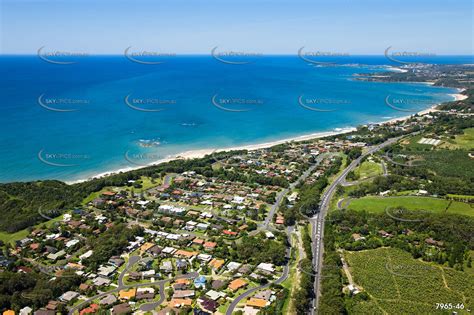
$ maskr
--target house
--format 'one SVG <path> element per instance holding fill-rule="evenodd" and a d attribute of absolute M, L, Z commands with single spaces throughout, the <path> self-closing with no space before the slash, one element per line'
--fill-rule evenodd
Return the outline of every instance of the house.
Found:
<path fill-rule="evenodd" d="M 139 288 L 137 289 L 136 298 L 138 300 L 150 300 L 154 298 L 155 296 L 155 291 L 153 288 L 149 287 L 144 287 L 146 288 Z"/>
<path fill-rule="evenodd" d="M 32 313 L 33 309 L 30 307 L 27 306 L 25 307 L 21 309 L 20 308 L 19 315 L 30 315 Z"/>
<path fill-rule="evenodd" d="M 195 296 L 195 291 L 193 290 L 178 290 L 180 291 L 175 291 L 173 295 L 173 299 L 190 298 Z"/>
<path fill-rule="evenodd" d="M 223 230 L 223 231 L 222 233 L 226 235 L 232 236 L 236 236 L 238 233 L 233 231 L 227 230 Z"/>
<path fill-rule="evenodd" d="M 201 245 L 202 245 L 206 242 L 202 239 L 197 238 L 193 239 L 192 243 L 194 244 Z"/>
<path fill-rule="evenodd" d="M 92 250 L 89 250 L 83 254 L 79 256 L 79 259 L 82 260 L 86 259 L 92 256 L 93 252 Z"/>
<path fill-rule="evenodd" d="M 204 248 L 207 250 L 213 250 L 217 245 L 217 243 L 215 242 L 211 242 L 209 241 L 204 243 Z"/>
<path fill-rule="evenodd" d="M 59 297 L 60 300 L 64 302 L 70 302 L 75 299 L 80 295 L 78 292 L 72 291 L 67 291 Z"/>
<path fill-rule="evenodd" d="M 203 309 L 211 313 L 213 313 L 217 310 L 218 306 L 218 303 L 215 301 L 211 299 L 205 297 L 198 299 L 198 302 Z"/>
<path fill-rule="evenodd" d="M 274 239 L 275 237 L 275 236 L 272 232 L 268 231 L 267 232 L 266 230 L 265 235 L 267 238 L 268 239 Z"/>
<path fill-rule="evenodd" d="M 249 299 L 248 298 L 246 305 L 249 306 L 258 308 L 262 308 L 266 306 L 268 302 L 265 300 L 253 297 Z"/>
<path fill-rule="evenodd" d="M 210 260 L 211 262 L 212 256 L 208 254 L 198 254 L 197 257 L 198 260 L 203 262 L 208 263 Z"/>
<path fill-rule="evenodd" d="M 283 225 L 284 223 L 284 217 L 278 215 L 276 219 L 276 222 L 274 222 L 278 225 Z"/>
<path fill-rule="evenodd" d="M 148 252 L 151 254 L 156 257 L 157 256 L 161 254 L 162 250 L 162 248 L 157 245 L 155 245 L 149 249 Z"/>
<path fill-rule="evenodd" d="M 109 278 L 114 274 L 117 268 L 118 267 L 112 266 L 105 266 L 101 265 L 98 270 L 97 274 L 100 276 L 104 277 Z"/>
<path fill-rule="evenodd" d="M 91 304 L 90 306 L 85 308 L 81 310 L 79 314 L 81 315 L 88 314 L 93 314 L 97 313 L 97 312 L 100 308 L 101 307 L 97 304 Z"/>
<path fill-rule="evenodd" d="M 252 266 L 248 264 L 245 264 L 239 268 L 238 271 L 241 274 L 246 274 L 250 273 L 251 269 L 252 271 Z"/>
<path fill-rule="evenodd" d="M 204 276 L 200 276 L 194 279 L 194 284 L 195 288 L 205 288 L 206 284 L 206 278 Z"/>
<path fill-rule="evenodd" d="M 148 242 L 147 242 L 142 245 L 141 244 L 140 250 L 143 254 L 143 252 L 147 252 L 150 249 L 155 246 L 155 244 Z"/>
<path fill-rule="evenodd" d="M 57 310 L 58 306 L 59 306 L 59 302 L 58 301 L 50 300 L 46 306 L 46 309 L 49 310 L 55 310 L 53 311 Z"/>
<path fill-rule="evenodd" d="M 227 270 L 231 272 L 233 272 L 240 268 L 242 264 L 237 262 L 229 262 L 226 267 Z"/>
<path fill-rule="evenodd" d="M 233 291 L 236 291 L 240 289 L 241 288 L 245 287 L 247 284 L 247 282 L 245 280 L 241 279 L 236 279 L 232 281 L 229 284 L 228 288 Z"/>
<path fill-rule="evenodd" d="M 128 290 L 120 290 L 119 293 L 119 298 L 122 300 L 129 300 L 135 297 L 137 289 L 136 288 L 132 288 Z"/>
<path fill-rule="evenodd" d="M 156 276 L 156 273 L 154 269 L 149 270 L 143 271 L 141 275 L 142 275 L 143 279 L 148 279 L 152 278 Z"/>
<path fill-rule="evenodd" d="M 118 256 L 113 256 L 108 260 L 108 264 L 109 264 L 118 268 L 124 264 L 125 262 L 126 261 Z"/>
<path fill-rule="evenodd" d="M 211 284 L 212 289 L 215 290 L 219 290 L 221 289 L 225 286 L 225 282 L 221 280 L 213 280 Z"/>
<path fill-rule="evenodd" d="M 224 265 L 225 261 L 221 259 L 213 258 L 209 263 L 213 270 L 217 271 L 218 270 Z"/>
<path fill-rule="evenodd" d="M 183 306 L 191 306 L 192 304 L 192 299 L 176 299 L 174 298 L 169 302 L 168 306 L 172 308 L 179 308 Z"/>
<path fill-rule="evenodd" d="M 261 263 L 256 267 L 257 269 L 258 270 L 268 274 L 273 274 L 275 271 L 274 265 L 270 263 Z"/>
<path fill-rule="evenodd" d="M 123 303 L 121 304 L 115 305 L 112 310 L 112 315 L 118 315 L 127 314 L 131 314 L 132 312 L 132 310 L 129 304 L 127 303 Z"/>
<path fill-rule="evenodd" d="M 173 270 L 173 266 L 171 261 L 164 261 L 160 267 L 160 270 L 163 272 L 167 273 L 171 273 Z"/>
<path fill-rule="evenodd" d="M 360 235 L 361 234 L 355 233 L 354 234 L 353 232 L 352 237 L 354 241 L 358 241 L 365 240 L 365 237 Z"/>
<path fill-rule="evenodd" d="M 91 289 L 91 286 L 85 283 L 81 283 L 79 286 L 79 290 L 82 292 L 89 291 L 87 290 Z"/>
<path fill-rule="evenodd" d="M 51 253 L 47 255 L 47 258 L 51 260 L 55 261 L 60 258 L 66 255 L 66 252 L 63 250 L 61 250 L 55 253 Z"/>
<path fill-rule="evenodd" d="M 225 298 L 226 294 L 223 292 L 218 292 L 213 290 L 209 290 L 205 295 L 211 299 L 215 301 L 219 300 L 221 298 Z"/>
<path fill-rule="evenodd" d="M 167 255 L 171 255 L 177 251 L 175 248 L 171 247 L 166 247 L 162 249 L 162 253 Z"/>
<path fill-rule="evenodd" d="M 112 294 L 108 294 L 100 300 L 99 304 L 101 305 L 108 306 L 115 304 L 117 302 L 117 298 Z"/>
<path fill-rule="evenodd" d="M 253 296 L 258 299 L 262 299 L 266 301 L 269 301 L 273 293 L 270 289 L 265 289 L 267 290 L 260 291 Z"/>
<path fill-rule="evenodd" d="M 437 241 L 432 238 L 427 238 L 426 240 L 425 238 L 425 243 L 429 245 L 441 247 L 445 244 L 441 241 Z"/>
<path fill-rule="evenodd" d="M 195 252 L 192 252 L 180 249 L 175 252 L 174 255 L 178 257 L 187 258 L 189 259 L 197 255 L 199 253 Z"/>
<path fill-rule="evenodd" d="M 350 295 L 355 295 L 361 292 L 360 291 L 358 288 L 351 284 L 350 283 L 347 287 L 349 291 L 352 294 Z"/>
<path fill-rule="evenodd" d="M 246 305 L 247 306 L 245 306 L 243 311 L 245 315 L 257 315 L 260 311 L 260 309 L 251 307 Z"/>
<path fill-rule="evenodd" d="M 110 279 L 102 277 L 98 276 L 100 277 L 97 277 L 92 281 L 95 286 L 102 286 L 106 285 L 106 286 L 110 285 L 111 281 Z"/>
<path fill-rule="evenodd" d="M 383 230 L 380 230 L 379 229 L 378 234 L 384 238 L 389 238 L 393 236 L 389 233 Z"/>

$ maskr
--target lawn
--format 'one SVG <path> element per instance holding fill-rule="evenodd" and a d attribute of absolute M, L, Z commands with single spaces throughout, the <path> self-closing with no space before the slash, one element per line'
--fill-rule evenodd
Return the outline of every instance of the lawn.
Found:
<path fill-rule="evenodd" d="M 14 243 L 14 242 L 22 239 L 28 237 L 29 233 L 28 229 L 24 229 L 13 233 L 9 233 L 0 231 L 0 240 L 4 242 L 5 243 Z M 55 223 L 60 221 L 63 219 L 63 215 L 61 215 L 48 221 L 39 223 L 32 227 L 33 230 L 38 227 L 45 226 L 49 228 Z"/>
<path fill-rule="evenodd" d="M 29 233 L 27 229 L 26 229 L 13 233 L 9 233 L 0 231 L 0 240 L 4 242 L 5 243 L 12 243 L 18 240 L 20 240 L 26 237 Z"/>
<path fill-rule="evenodd" d="M 355 173 L 357 175 L 359 179 L 363 179 L 378 176 L 383 174 L 382 164 L 378 163 L 369 161 L 364 161 L 361 165 L 356 168 Z"/>
<path fill-rule="evenodd" d="M 370 298 L 367 302 L 355 303 L 350 314 L 435 314 L 444 312 L 436 309 L 436 303 L 451 303 L 455 305 L 462 302 L 466 310 L 473 307 L 468 303 L 474 299 L 474 291 L 470 289 L 474 286 L 474 278 L 468 273 L 414 259 L 410 254 L 399 249 L 389 248 L 378 248 L 378 249 L 355 252 L 343 252 L 356 284 L 363 288 Z M 469 314 L 464 310 L 456 310 L 460 314 Z"/>
<path fill-rule="evenodd" d="M 430 197 L 407 196 L 393 197 L 381 197 L 368 196 L 357 199 L 351 200 L 347 208 L 355 210 L 365 210 L 369 212 L 378 213 L 384 212 L 387 207 L 403 207 L 409 210 L 422 210 L 440 213 L 454 213 L 474 216 L 474 209 L 470 204 L 456 201 L 451 201 L 443 199 Z"/>
<path fill-rule="evenodd" d="M 474 148 L 474 128 L 469 128 L 464 130 L 464 134 L 462 135 L 457 135 L 455 138 L 455 142 L 458 147 L 470 150 Z"/>
<path fill-rule="evenodd" d="M 151 188 L 161 185 L 162 181 L 161 179 L 155 179 L 153 183 L 151 177 L 147 177 L 143 176 L 136 182 L 141 184 L 143 188 L 135 188 L 132 186 L 105 187 L 99 191 L 91 193 L 89 196 L 82 201 L 82 204 L 85 205 L 91 201 L 101 196 L 102 193 L 106 191 L 114 191 L 118 192 L 122 190 L 126 191 L 131 192 L 133 188 L 135 193 L 140 193 L 145 191 Z"/>

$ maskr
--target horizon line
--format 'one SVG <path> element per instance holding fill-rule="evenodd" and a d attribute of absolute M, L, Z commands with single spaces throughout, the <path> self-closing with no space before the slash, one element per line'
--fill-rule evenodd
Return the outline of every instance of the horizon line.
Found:
<path fill-rule="evenodd" d="M 342 57 L 345 58 L 357 56 L 375 56 L 385 57 L 385 54 L 363 53 L 359 54 L 335 55 L 329 56 L 325 55 L 317 56 L 319 58 L 338 58 Z M 474 57 L 474 53 L 472 54 L 452 53 L 447 54 L 439 54 L 427 56 L 410 56 L 416 58 L 432 58 L 449 56 L 453 56 Z M 161 58 L 166 57 L 193 56 L 212 56 L 212 53 L 172 53 L 175 55 L 165 56 L 156 56 Z M 291 54 L 289 53 L 262 53 L 257 56 L 252 56 L 257 58 L 267 56 L 294 56 L 298 57 L 298 53 Z M 115 53 L 93 53 L 95 54 L 84 53 L 84 56 L 71 56 L 74 57 L 103 56 L 124 56 L 124 53 L 119 54 Z M 0 53 L 0 57 L 5 56 L 38 56 L 38 53 Z M 63 57 L 62 55 L 57 57 Z"/>

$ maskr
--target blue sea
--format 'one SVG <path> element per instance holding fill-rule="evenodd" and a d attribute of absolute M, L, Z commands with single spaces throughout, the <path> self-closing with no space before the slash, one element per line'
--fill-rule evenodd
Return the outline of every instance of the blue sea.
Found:
<path fill-rule="evenodd" d="M 77 56 L 73 64 L 57 64 L 44 61 L 37 56 L 1 56 L 0 61 L 1 75 L 0 156 L 0 182 L 54 179 L 73 181 L 87 178 L 100 173 L 119 169 L 139 167 L 160 159 L 190 150 L 232 147 L 266 142 L 319 132 L 332 131 L 409 115 L 438 103 L 451 100 L 456 89 L 435 87 L 424 84 L 367 82 L 355 80 L 354 74 L 386 71 L 387 66 L 398 66 L 382 56 L 356 56 L 335 58 L 330 65 L 307 62 L 296 56 L 258 56 L 241 64 L 220 62 L 211 56 L 166 56 L 157 64 L 132 62 L 123 56 Z M 437 63 L 472 63 L 472 57 L 452 56 L 435 57 Z"/>

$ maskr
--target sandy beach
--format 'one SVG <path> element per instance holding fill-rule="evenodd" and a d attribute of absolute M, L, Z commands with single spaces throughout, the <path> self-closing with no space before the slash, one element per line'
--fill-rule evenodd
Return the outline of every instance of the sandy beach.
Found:
<path fill-rule="evenodd" d="M 71 184 L 83 182 L 91 179 L 104 177 L 123 172 L 126 172 L 151 166 L 156 165 L 178 159 L 186 159 L 201 158 L 212 153 L 217 152 L 240 150 L 254 150 L 271 147 L 280 144 L 293 141 L 305 141 L 310 140 L 348 133 L 356 130 L 355 126 L 345 128 L 337 128 L 333 131 L 313 133 L 306 135 L 299 136 L 268 142 L 256 144 L 252 144 L 233 147 L 217 148 L 209 148 L 187 151 L 155 161 L 143 166 L 129 167 L 101 173 L 83 179 L 72 181 L 66 181 L 67 184 Z M 403 121 L 415 115 L 427 115 L 427 114 L 439 111 L 436 107 L 440 104 L 437 104 L 429 108 L 420 111 L 414 114 L 378 122 L 375 124 L 391 124 L 397 122 Z M 450 94 L 455 101 L 463 100 L 467 98 L 467 96 L 461 93 L 465 90 L 461 89 L 458 89 L 459 94 Z M 430 82 L 424 82 L 427 84 L 433 84 Z"/>

